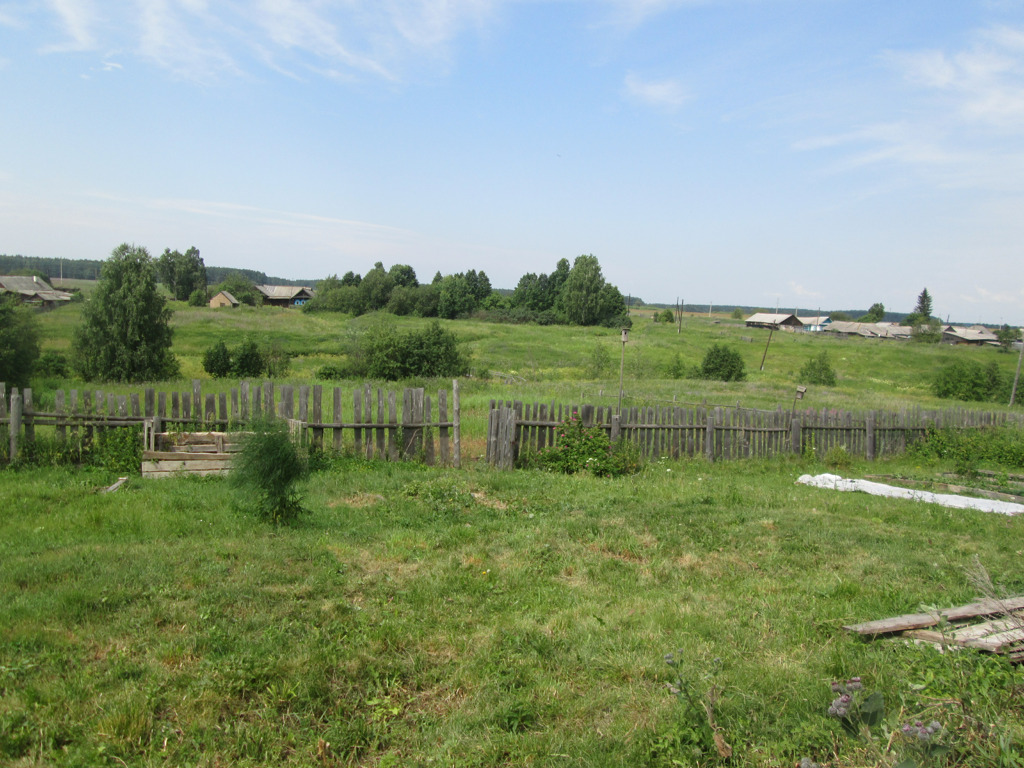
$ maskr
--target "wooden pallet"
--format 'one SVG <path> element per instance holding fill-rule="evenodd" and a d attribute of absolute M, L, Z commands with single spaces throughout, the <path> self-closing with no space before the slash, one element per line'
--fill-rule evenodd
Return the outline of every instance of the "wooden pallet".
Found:
<path fill-rule="evenodd" d="M 908 614 L 880 620 L 845 626 L 846 630 L 865 636 L 899 635 L 913 640 L 933 643 L 940 647 L 954 646 L 963 647 L 1004 655 L 1017 662 L 1024 661 L 1024 595 L 1003 600 L 987 599 L 959 607 L 928 613 Z M 934 629 L 943 623 L 947 624 L 941 629 Z"/>

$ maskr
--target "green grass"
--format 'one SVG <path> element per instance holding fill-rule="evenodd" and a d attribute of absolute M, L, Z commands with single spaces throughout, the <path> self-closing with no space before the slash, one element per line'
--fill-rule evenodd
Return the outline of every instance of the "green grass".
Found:
<path fill-rule="evenodd" d="M 857 675 L 887 698 L 887 728 L 915 719 L 942 721 L 957 766 L 1019 765 L 1024 758 L 1022 672 L 973 653 L 942 656 L 928 648 L 849 637 L 841 625 L 967 601 L 978 594 L 968 577 L 976 558 L 1009 593 L 1024 590 L 1020 565 L 1024 520 L 797 486 L 796 475 L 825 468 L 799 460 L 709 465 L 701 461 L 651 464 L 639 475 L 613 481 L 533 472 L 450 471 L 340 459 L 302 484 L 308 515 L 294 528 L 273 528 L 234 509 L 226 482 L 215 479 L 134 480 L 113 495 L 96 493 L 111 477 L 95 470 L 0 471 L 0 763 L 14 765 L 434 765 L 655 766 L 718 764 L 703 721 L 665 690 L 673 675 L 662 656 L 678 650 L 683 673 L 700 695 L 715 683 L 721 690 L 714 717 L 735 752 L 732 764 L 791 766 L 805 756 L 834 765 L 893 765 L 910 747 L 878 730 L 870 743 L 849 736 L 827 715 L 831 680 Z M 849 471 L 928 475 L 944 467 L 911 460 L 853 467 Z"/>

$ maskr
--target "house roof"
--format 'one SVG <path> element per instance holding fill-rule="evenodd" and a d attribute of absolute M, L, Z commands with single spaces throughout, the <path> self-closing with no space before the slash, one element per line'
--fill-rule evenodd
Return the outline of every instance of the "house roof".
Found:
<path fill-rule="evenodd" d="M 35 276 L 0 276 L 0 293 L 4 292 L 15 293 L 26 299 L 35 299 L 46 302 L 71 301 L 71 293 L 56 290 L 45 281 Z"/>
<path fill-rule="evenodd" d="M 267 299 L 286 300 L 291 300 L 303 294 L 309 297 L 313 296 L 313 289 L 308 287 L 300 286 L 262 285 L 257 285 L 256 287 Z"/>
<path fill-rule="evenodd" d="M 797 316 L 797 320 L 804 326 L 811 325 L 825 325 L 831 322 L 830 316 L 815 316 L 805 317 Z"/>
<path fill-rule="evenodd" d="M 975 326 L 968 328 L 953 326 L 946 326 L 943 330 L 943 334 L 966 341 L 980 343 L 997 341 L 998 337 L 988 329 L 982 326 Z"/>
<path fill-rule="evenodd" d="M 788 313 L 756 313 L 748 317 L 745 321 L 747 325 L 777 326 L 783 324 L 794 324 L 799 322 L 795 315 Z"/>
<path fill-rule="evenodd" d="M 215 296 L 212 298 L 216 298 L 216 296 L 224 296 L 231 304 L 236 305 L 240 303 L 231 293 L 225 290 L 222 290 Z"/>
<path fill-rule="evenodd" d="M 851 335 L 857 335 L 868 338 L 886 338 L 897 339 L 910 338 L 913 329 L 908 326 L 900 326 L 889 323 L 869 323 L 838 321 L 833 321 L 826 327 L 827 331 Z"/>

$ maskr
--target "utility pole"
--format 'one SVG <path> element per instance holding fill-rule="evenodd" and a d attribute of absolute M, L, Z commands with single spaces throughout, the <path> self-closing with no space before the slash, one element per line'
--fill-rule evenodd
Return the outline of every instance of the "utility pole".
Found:
<path fill-rule="evenodd" d="M 621 418 L 621 406 L 623 395 L 624 367 L 624 354 L 625 348 L 628 338 L 628 328 L 621 328 L 621 343 L 622 349 L 620 363 L 620 383 L 617 413 Z"/>
<path fill-rule="evenodd" d="M 1009 405 L 1012 407 L 1015 401 L 1015 396 L 1020 376 L 1022 358 L 1024 358 L 1024 335 L 1022 335 L 1021 344 L 1021 349 L 1019 354 L 1017 367 L 1011 392 L 1011 395 Z"/>

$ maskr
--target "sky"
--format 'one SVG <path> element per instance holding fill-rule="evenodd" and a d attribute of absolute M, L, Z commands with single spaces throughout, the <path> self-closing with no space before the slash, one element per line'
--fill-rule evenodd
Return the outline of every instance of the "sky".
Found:
<path fill-rule="evenodd" d="M 494 287 L 514 288 L 523 273 L 552 272 L 559 259 L 595 254 L 609 283 L 648 302 L 742 305 L 807 313 L 883 304 L 890 311 L 909 312 L 926 286 L 938 317 L 961 322 L 1024 323 L 1024 0 L 210 0 L 0 0 L 0 253 L 101 260 L 123 241 L 145 246 L 152 254 L 197 247 L 207 265 L 245 267 L 296 280 L 409 263 L 421 278 L 482 268 Z"/>

